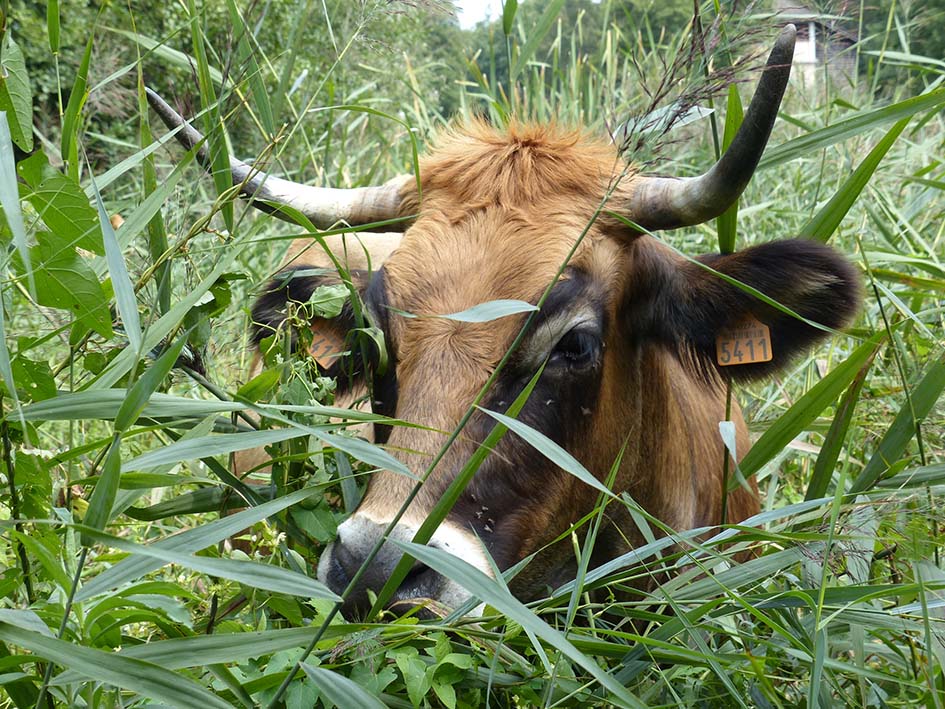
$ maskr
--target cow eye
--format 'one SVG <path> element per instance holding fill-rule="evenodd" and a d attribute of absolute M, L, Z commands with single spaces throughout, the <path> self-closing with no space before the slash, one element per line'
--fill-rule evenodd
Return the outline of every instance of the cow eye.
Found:
<path fill-rule="evenodd" d="M 601 342 L 597 334 L 586 330 L 574 329 L 564 335 L 557 343 L 549 358 L 549 364 L 567 366 L 573 369 L 585 368 L 596 364 L 601 347 Z"/>

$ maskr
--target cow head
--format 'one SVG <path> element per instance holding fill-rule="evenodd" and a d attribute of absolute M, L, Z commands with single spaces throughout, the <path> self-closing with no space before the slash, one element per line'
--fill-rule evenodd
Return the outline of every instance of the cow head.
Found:
<path fill-rule="evenodd" d="M 384 331 L 391 365 L 371 382 L 348 381 L 347 386 L 369 385 L 376 411 L 410 422 L 412 426 L 376 427 L 374 438 L 417 474 L 432 470 L 418 492 L 412 478 L 386 470 L 374 474 L 363 500 L 320 559 L 317 575 L 335 591 L 343 591 L 381 540 L 400 507 L 411 501 L 388 537 L 408 541 L 495 423 L 488 415 L 475 412 L 451 446 L 443 446 L 491 377 L 495 380 L 480 402 L 483 408 L 503 412 L 542 366 L 543 372 L 518 418 L 565 448 L 601 480 L 614 470 L 614 490 L 627 493 L 670 528 L 683 529 L 719 522 L 723 452 L 717 423 L 725 418 L 724 379 L 764 377 L 825 334 L 809 321 L 833 329 L 846 323 L 858 307 L 859 281 L 850 264 L 827 247 L 804 239 L 768 243 L 733 254 L 686 259 L 646 232 L 700 223 L 723 213 L 744 189 L 765 147 L 789 74 L 795 32 L 789 26 L 778 39 L 742 127 L 726 155 L 702 177 L 681 180 L 643 175 L 627 169 L 613 146 L 576 132 L 516 123 L 501 131 L 477 121 L 449 133 L 420 165 L 419 195 L 415 178 L 400 178 L 380 187 L 346 191 L 301 186 L 275 179 L 234 162 L 234 180 L 249 198 L 292 205 L 323 227 L 342 219 L 361 224 L 401 215 L 417 216 L 372 270 L 353 270 L 369 318 Z M 548 461 L 520 438 L 509 433 L 495 446 L 430 542 L 492 574 L 490 556 L 501 570 L 532 554 L 538 555 L 510 584 L 523 599 L 568 578 L 575 571 L 570 541 L 554 542 L 595 505 L 598 492 Z M 760 320 L 770 329 L 771 361 L 722 368 L 716 363 L 716 334 L 749 319 Z M 275 281 L 253 312 L 262 335 L 280 328 L 286 299 L 303 301 L 327 277 L 288 270 Z M 468 595 L 462 587 L 417 564 L 394 599 L 427 597 L 455 606 Z M 385 583 L 402 553 L 386 541 L 348 596 L 349 607 L 360 607 Z M 479 323 L 438 317 L 501 298 L 542 304 L 520 338 L 527 316 L 521 314 Z M 625 510 L 612 509 L 594 552 L 602 561 L 632 547 L 640 538 Z M 752 485 L 729 498 L 729 522 L 743 519 L 758 509 Z M 153 104 L 192 148 L 201 138 L 154 95 Z M 344 315 L 313 326 L 345 332 L 355 324 Z M 739 454 L 748 448 L 747 432 L 736 409 Z M 498 374 L 496 369 L 515 340 L 520 342 Z M 767 305 L 752 289 L 784 307 Z"/>

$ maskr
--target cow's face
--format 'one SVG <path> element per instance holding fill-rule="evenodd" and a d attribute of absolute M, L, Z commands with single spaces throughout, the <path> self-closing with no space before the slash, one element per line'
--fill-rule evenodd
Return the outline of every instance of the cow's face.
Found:
<path fill-rule="evenodd" d="M 518 345 L 479 404 L 484 408 L 504 412 L 542 366 L 542 374 L 518 418 L 564 447 L 601 481 L 612 473 L 616 492 L 626 492 L 669 527 L 688 528 L 719 521 L 723 451 L 717 423 L 725 417 L 724 377 L 750 378 L 771 372 L 825 333 L 804 319 L 834 328 L 846 323 L 858 304 L 858 281 L 850 266 L 830 249 L 808 241 L 774 242 L 729 255 L 689 260 L 610 213 L 622 214 L 650 231 L 692 225 L 717 217 L 737 199 L 759 161 L 788 78 L 795 31 L 789 25 L 780 36 L 742 126 L 721 162 L 697 179 L 678 180 L 627 173 L 613 145 L 549 128 L 515 126 L 497 131 L 480 124 L 452 133 L 421 165 L 419 195 L 412 178 L 350 192 L 302 186 L 275 179 L 234 161 L 233 176 L 245 196 L 289 204 L 323 228 L 343 219 L 360 225 L 398 215 L 419 215 L 381 267 L 359 275 L 362 297 L 374 323 L 384 330 L 392 364 L 384 374 L 359 383 L 372 390 L 376 410 L 411 424 L 376 428 L 377 439 L 417 475 L 433 470 L 413 499 L 414 480 L 385 470 L 375 474 L 361 503 L 320 559 L 318 576 L 334 590 L 342 592 L 363 565 L 367 568 L 347 602 L 359 608 L 387 582 L 401 552 L 381 535 L 407 501 L 408 507 L 390 537 L 407 542 L 492 428 L 492 418 L 475 411 L 449 449 L 444 446 L 516 340 Z M 567 531 L 594 507 L 598 492 L 553 465 L 511 432 L 488 456 L 431 542 L 491 575 L 534 553 L 539 556 L 510 585 L 523 598 L 568 576 L 573 567 Z M 715 365 L 716 334 L 753 317 L 769 327 L 772 361 L 722 369 Z M 472 324 L 438 317 L 504 298 L 536 303 L 547 289 L 549 294 L 521 337 L 525 314 Z M 466 597 L 466 590 L 418 564 L 393 599 L 433 598 L 453 607 Z M 280 327 L 285 297 L 304 302 L 321 277 L 308 276 L 281 282 L 261 299 L 254 312 L 263 329 Z M 611 507 L 595 553 L 609 557 L 639 541 L 627 512 Z M 189 148 L 202 138 L 154 94 L 148 94 L 153 105 Z M 728 506 L 730 522 L 743 519 L 758 507 L 749 490 L 738 490 Z M 343 334 L 355 324 L 345 317 L 313 324 Z M 739 455 L 747 448 L 747 434 L 736 410 Z M 782 304 L 780 310 L 751 295 L 751 288 Z M 380 543 L 380 551 L 369 565 L 365 560 Z M 751 287 L 743 291 L 726 277 Z"/>
<path fill-rule="evenodd" d="M 602 480 L 621 456 L 614 487 L 628 492 L 671 526 L 684 527 L 717 522 L 722 449 L 716 426 L 725 417 L 722 375 L 713 362 L 716 333 L 752 315 L 770 326 L 777 360 L 729 372 L 748 378 L 766 373 L 818 336 L 819 331 L 772 308 L 605 213 L 633 200 L 634 177 L 615 175 L 616 155 L 610 146 L 569 134 L 549 134 L 546 129 L 515 128 L 505 135 L 479 125 L 450 139 L 423 164 L 420 216 L 364 290 L 365 306 L 385 332 L 392 366 L 373 383 L 376 411 L 413 424 L 385 429 L 378 440 L 419 476 L 428 470 L 526 323 L 524 314 L 474 324 L 440 317 L 504 298 L 536 303 L 550 285 L 549 295 L 480 406 L 503 413 L 541 367 L 542 375 L 518 418 L 565 448 Z M 518 436 L 509 433 L 487 459 L 430 542 L 492 574 L 493 564 L 502 571 L 537 551 L 541 555 L 510 584 L 524 598 L 567 577 L 574 567 L 568 529 L 594 508 L 598 492 L 557 467 Z M 834 328 L 844 322 L 857 306 L 857 279 L 848 265 L 830 250 L 815 243 L 791 241 L 764 245 L 732 256 L 706 258 L 713 268 L 758 289 L 798 313 Z M 321 558 L 318 576 L 338 593 L 343 590 L 407 499 L 416 481 L 392 471 L 376 472 L 358 510 L 340 526 L 338 537 Z M 492 418 L 477 412 L 437 463 L 392 534 L 408 542 L 493 426 Z M 467 593 L 457 585 L 418 564 L 393 600 L 427 597 L 455 606 Z M 400 557 L 399 548 L 387 542 L 347 603 L 361 607 L 386 581 Z M 597 210 L 609 189 L 612 193 L 603 213 Z M 602 558 L 614 550 L 598 548 Z"/>

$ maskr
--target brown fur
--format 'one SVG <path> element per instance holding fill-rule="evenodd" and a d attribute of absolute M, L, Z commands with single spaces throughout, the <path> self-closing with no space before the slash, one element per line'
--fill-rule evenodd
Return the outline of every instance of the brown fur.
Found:
<path fill-rule="evenodd" d="M 556 397 L 568 388 L 567 378 L 548 381 L 549 402 L 530 402 L 522 418 L 557 440 L 600 479 L 605 478 L 625 441 L 629 443 L 613 489 L 626 492 L 669 527 L 681 530 L 720 522 L 723 450 L 717 423 L 726 417 L 723 376 L 703 353 L 715 329 L 750 314 L 779 323 L 778 314 L 688 262 L 653 237 L 638 234 L 605 213 L 588 229 L 569 264 L 591 284 L 572 307 L 601 307 L 606 324 L 601 369 L 581 389 L 594 390 L 593 404 L 586 411 Z M 495 299 L 519 299 L 534 303 L 551 282 L 607 194 L 612 193 L 605 209 L 619 212 L 634 188 L 635 174 L 624 166 L 613 146 L 576 131 L 514 123 L 504 132 L 478 121 L 447 133 L 420 166 L 422 199 L 405 192 L 401 213 L 419 215 L 383 263 L 385 296 L 390 307 L 423 317 L 453 313 Z M 398 417 L 425 427 L 395 427 L 386 445 L 418 474 L 424 470 L 496 367 L 525 321 L 521 315 L 476 324 L 428 317 L 407 318 L 391 314 L 387 319 L 386 337 L 395 361 Z M 593 507 L 597 492 L 554 466 L 516 437 L 510 434 L 487 461 L 453 514 L 480 534 L 502 569 L 543 547 Z M 843 260 L 819 246 L 788 242 L 713 261 L 713 269 L 729 271 L 804 315 L 836 327 L 846 322 L 857 306 L 856 280 Z M 478 415 L 437 467 L 408 512 L 407 519 L 422 520 L 489 429 L 489 421 Z M 402 475 L 382 471 L 374 475 L 360 510 L 389 519 L 414 484 Z M 570 546 L 558 544 L 519 576 L 512 588 L 522 597 L 530 597 L 570 564 Z M 613 557 L 641 541 L 625 514 L 618 514 L 599 557 Z M 759 510 L 754 482 L 729 496 L 728 521 L 739 522 Z M 785 323 L 790 336 L 775 365 L 821 335 L 811 327 Z M 789 259 L 799 277 L 772 281 L 759 263 Z M 736 404 L 734 411 L 739 456 L 750 447 L 746 428 Z M 469 510 L 484 503 L 490 509 L 490 526 L 470 518 Z M 507 386 L 514 398 L 514 361 L 496 387 Z M 826 263 L 820 271 L 809 270 L 810 252 Z M 839 297 L 846 300 L 827 314 L 820 311 Z M 491 397 L 486 404 L 499 410 L 508 402 Z"/>

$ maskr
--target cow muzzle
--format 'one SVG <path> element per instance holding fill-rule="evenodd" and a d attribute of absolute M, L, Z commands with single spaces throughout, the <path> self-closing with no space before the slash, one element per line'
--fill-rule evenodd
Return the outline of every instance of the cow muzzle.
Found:
<path fill-rule="evenodd" d="M 325 549 L 319 561 L 317 572 L 318 579 L 339 595 L 344 594 L 363 567 L 363 571 L 345 596 L 342 612 L 347 618 L 363 618 L 371 607 L 374 596 L 384 587 L 403 555 L 403 551 L 392 541 L 411 542 L 418 528 L 410 524 L 399 524 L 384 538 L 389 522 L 356 512 L 339 526 L 337 539 Z M 434 601 L 441 607 L 453 609 L 465 602 L 471 596 L 463 587 L 416 560 L 405 579 L 386 606 L 395 611 Z M 469 531 L 450 521 L 444 521 L 427 545 L 445 551 L 471 564 L 493 578 L 492 566 L 480 541 Z M 383 542 L 374 558 L 368 561 L 372 551 L 383 538 Z"/>

